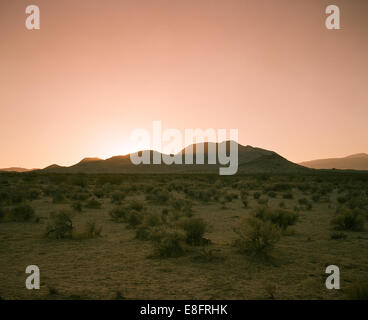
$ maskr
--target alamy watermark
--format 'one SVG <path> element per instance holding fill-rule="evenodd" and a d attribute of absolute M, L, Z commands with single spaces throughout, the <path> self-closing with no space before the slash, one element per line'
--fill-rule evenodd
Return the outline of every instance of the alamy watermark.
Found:
<path fill-rule="evenodd" d="M 226 167 L 219 168 L 219 175 L 235 175 L 238 169 L 238 129 L 230 129 L 228 138 L 226 129 L 220 129 L 216 130 L 211 128 L 205 130 L 201 129 L 184 129 L 184 139 L 182 132 L 177 129 L 170 129 L 162 130 L 162 121 L 153 121 L 152 135 L 147 129 L 136 129 L 132 132 L 130 137 L 133 142 L 150 146 L 148 150 L 143 151 L 130 154 L 131 162 L 136 165 L 145 164 L 164 164 L 168 165 L 177 164 L 205 164 L 205 155 L 207 155 L 207 164 L 219 164 Z M 205 142 L 209 142 L 207 151 L 205 150 Z M 211 141 L 224 141 L 220 143 L 211 143 Z M 195 143 L 196 149 L 194 153 L 193 146 Z M 152 160 L 150 150 L 157 151 L 152 153 Z M 178 148 L 183 150 L 177 152 Z"/>
<path fill-rule="evenodd" d="M 40 8 L 36 5 L 28 5 L 25 11 L 27 15 L 25 25 L 28 30 L 40 30 Z M 325 24 L 326 28 L 330 30 L 340 30 L 340 10 L 338 6 L 334 5 L 330 5 L 326 7 L 325 13 L 328 15 L 326 19 Z"/>

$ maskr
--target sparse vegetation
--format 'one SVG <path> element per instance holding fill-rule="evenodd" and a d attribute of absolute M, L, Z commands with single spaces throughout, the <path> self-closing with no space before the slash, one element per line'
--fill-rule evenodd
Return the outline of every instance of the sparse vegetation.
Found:
<path fill-rule="evenodd" d="M 310 176 L 261 174 L 227 177 L 208 175 L 104 175 L 32 174 L 0 173 L 0 232 L 1 238 L 0 267 L 12 277 L 3 281 L 1 296 L 23 298 L 27 293 L 18 294 L 13 281 L 23 281 L 23 265 L 29 261 L 29 253 L 37 247 L 37 261 L 48 269 L 49 277 L 54 273 L 53 284 L 60 292 L 54 293 L 40 290 L 36 298 L 99 298 L 114 297 L 115 290 L 120 290 L 121 279 L 126 279 L 127 290 L 121 291 L 130 297 L 155 298 L 156 294 L 164 298 L 192 298 L 191 294 L 195 293 L 195 298 L 207 298 L 211 288 L 207 286 L 194 286 L 190 282 L 183 291 L 181 281 L 188 275 L 202 283 L 217 283 L 212 296 L 220 298 L 288 299 L 297 297 L 303 299 L 364 299 L 364 288 L 351 289 L 357 285 L 344 284 L 344 290 L 334 291 L 317 289 L 312 282 L 324 272 L 321 262 L 331 263 L 331 259 L 338 250 L 341 255 L 338 262 L 344 269 L 344 276 L 358 284 L 368 277 L 368 259 L 364 253 L 364 244 L 368 231 L 363 227 L 368 216 L 368 176 L 356 173 L 348 174 L 326 172 Z M 90 261 L 95 263 L 93 270 L 107 276 L 99 280 L 112 288 L 110 292 L 86 289 L 94 278 L 89 276 Z M 59 266 L 75 279 L 81 279 L 77 292 L 69 292 L 58 282 Z M 288 278 L 291 273 L 300 286 L 289 285 Z M 275 278 L 284 285 L 281 291 L 275 287 Z M 151 285 L 152 291 L 146 291 L 147 283 Z M 160 286 L 156 286 L 156 279 L 160 279 Z"/>

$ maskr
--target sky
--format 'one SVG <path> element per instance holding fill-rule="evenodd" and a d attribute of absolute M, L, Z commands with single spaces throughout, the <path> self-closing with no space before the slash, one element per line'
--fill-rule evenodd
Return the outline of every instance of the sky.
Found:
<path fill-rule="evenodd" d="M 164 128 L 239 129 L 239 144 L 256 146 L 274 151 L 294 162 L 323 158 L 345 156 L 368 151 L 368 0 L 146 0 L 0 0 L 0 168 L 15 166 L 30 168 L 42 168 L 52 164 L 71 165 L 86 157 L 106 158 L 135 151 L 143 147 L 131 141 L 130 134 L 134 129 L 145 128 L 151 132 L 153 120 L 161 120 Z M 326 7 L 331 4 L 340 6 L 341 30 L 329 30 L 325 27 Z M 40 30 L 26 30 L 26 7 L 31 4 L 40 6 Z"/>

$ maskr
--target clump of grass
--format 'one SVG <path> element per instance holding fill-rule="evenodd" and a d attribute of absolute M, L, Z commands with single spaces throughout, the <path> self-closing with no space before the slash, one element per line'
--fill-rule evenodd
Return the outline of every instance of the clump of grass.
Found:
<path fill-rule="evenodd" d="M 72 214 L 68 211 L 63 210 L 56 213 L 54 212 L 50 214 L 49 220 L 47 226 L 46 225 L 45 237 L 51 238 L 53 237 L 57 239 L 72 238 L 73 226 L 72 218 Z"/>
<path fill-rule="evenodd" d="M 353 210 L 345 209 L 341 209 L 337 214 L 331 221 L 332 224 L 336 230 L 342 230 L 359 231 L 363 231 L 364 229 L 365 220 L 361 210 L 357 209 L 351 209 Z"/>

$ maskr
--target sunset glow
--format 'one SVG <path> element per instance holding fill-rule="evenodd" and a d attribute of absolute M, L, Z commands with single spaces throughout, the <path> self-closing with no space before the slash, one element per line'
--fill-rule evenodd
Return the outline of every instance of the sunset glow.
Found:
<path fill-rule="evenodd" d="M 90 156 L 105 158 L 135 151 L 144 146 L 133 145 L 129 138 L 131 131 L 139 127 L 150 130 L 153 120 L 161 120 L 166 127 L 182 130 L 186 128 L 239 128 L 239 143 L 273 150 L 295 162 L 318 158 L 344 156 L 355 153 L 368 151 L 368 97 L 367 93 L 368 73 L 367 53 L 368 43 L 367 0 L 334 1 L 342 10 L 342 30 L 333 31 L 325 28 L 325 8 L 329 1 L 282 0 L 278 1 L 258 1 L 226 0 L 184 1 L 161 0 L 149 1 L 107 1 L 41 0 L 33 1 L 41 10 L 41 30 L 28 31 L 24 26 L 26 1 L 1 0 L 0 5 L 0 112 L 1 116 L 0 137 L 1 154 L 0 167 L 20 166 L 41 168 L 51 164 L 70 165 Z"/>

